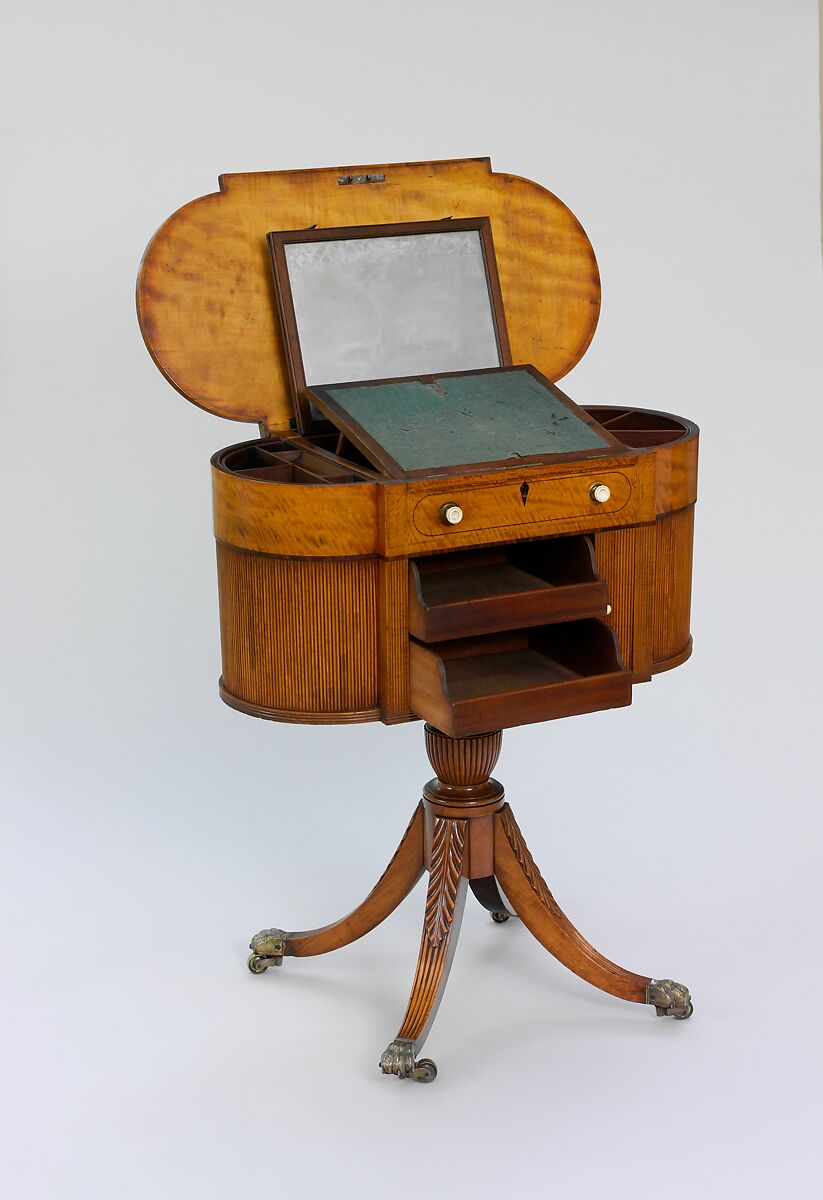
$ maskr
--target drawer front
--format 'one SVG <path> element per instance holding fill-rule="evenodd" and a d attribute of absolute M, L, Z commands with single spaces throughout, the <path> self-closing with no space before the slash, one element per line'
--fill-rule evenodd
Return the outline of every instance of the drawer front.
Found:
<path fill-rule="evenodd" d="M 445 487 L 420 499 L 411 510 L 413 532 L 425 538 L 452 539 L 457 545 L 465 538 L 476 542 L 478 534 L 495 531 L 507 536 L 536 536 L 542 527 L 560 526 L 577 529 L 591 529 L 614 524 L 632 524 L 642 519 L 639 510 L 645 508 L 643 489 L 636 489 L 635 468 L 598 470 L 595 466 L 584 471 L 531 479 L 507 472 L 508 479 L 487 484 L 479 483 L 469 488 Z M 446 505 L 457 505 L 462 511 L 462 519 L 450 526 L 443 518 Z M 600 502 L 592 494 L 599 484 L 608 488 L 608 498 Z"/>

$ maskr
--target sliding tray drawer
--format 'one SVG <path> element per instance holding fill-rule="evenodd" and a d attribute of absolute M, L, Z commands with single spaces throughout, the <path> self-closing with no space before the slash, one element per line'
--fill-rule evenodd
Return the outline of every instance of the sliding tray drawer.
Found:
<path fill-rule="evenodd" d="M 607 586 L 597 573 L 592 540 L 586 536 L 570 536 L 483 550 L 434 555 L 409 561 L 409 626 L 412 636 L 427 642 L 485 634 L 607 614 Z"/>
<path fill-rule="evenodd" d="M 461 639 L 426 645 L 412 639 L 410 647 L 411 711 L 449 736 L 458 737 L 630 704 L 631 700 L 631 673 L 624 669 L 614 633 L 600 621 L 590 619 L 483 637 Z"/>

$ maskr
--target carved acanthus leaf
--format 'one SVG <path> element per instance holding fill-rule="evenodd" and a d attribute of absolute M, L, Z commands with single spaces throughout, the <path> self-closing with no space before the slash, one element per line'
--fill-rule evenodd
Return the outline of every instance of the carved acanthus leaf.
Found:
<path fill-rule="evenodd" d="M 465 850 L 467 821 L 436 818 L 434 823 L 431 866 L 424 919 L 424 931 L 431 945 L 436 948 L 447 936 L 453 920 L 458 894 Z"/>
<path fill-rule="evenodd" d="M 505 835 L 527 881 L 544 906 L 559 917 L 563 916 L 547 885 L 535 863 L 508 806 L 504 806 L 500 813 L 500 820 Z"/>

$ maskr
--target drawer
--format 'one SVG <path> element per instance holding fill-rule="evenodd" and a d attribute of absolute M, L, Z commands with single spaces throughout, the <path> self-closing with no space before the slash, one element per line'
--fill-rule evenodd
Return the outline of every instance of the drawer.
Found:
<path fill-rule="evenodd" d="M 459 551 L 410 560 L 409 567 L 409 631 L 414 637 L 426 642 L 473 636 L 607 614 L 607 586 L 597 573 L 591 539 L 584 534 L 482 550 Z"/>
<path fill-rule="evenodd" d="M 520 530 L 566 522 L 577 528 L 585 529 L 614 524 L 630 524 L 644 518 L 638 514 L 643 507 L 640 496 L 635 497 L 635 467 L 618 470 L 590 465 L 585 470 L 550 474 L 539 478 L 506 470 L 504 479 L 496 478 L 494 482 L 478 482 L 470 487 L 452 486 L 429 492 L 413 505 L 411 516 L 414 531 L 424 537 L 455 539 L 488 531 Z M 447 519 L 449 506 L 461 510 L 454 524 Z"/>
<path fill-rule="evenodd" d="M 624 669 L 613 632 L 598 620 L 582 620 L 564 624 L 427 645 L 412 639 L 410 647 L 411 710 L 448 736 L 459 737 L 625 705 L 631 703 L 631 673 Z"/>

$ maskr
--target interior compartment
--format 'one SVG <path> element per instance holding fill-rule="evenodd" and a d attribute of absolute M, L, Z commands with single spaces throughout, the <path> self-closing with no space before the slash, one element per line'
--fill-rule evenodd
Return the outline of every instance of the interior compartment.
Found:
<path fill-rule="evenodd" d="M 631 700 L 631 674 L 623 667 L 614 633 L 598 620 L 589 619 L 531 629 L 425 645 L 412 638 L 410 645 L 410 687 L 412 711 L 449 736 L 464 736 L 629 704 Z"/>
<path fill-rule="evenodd" d="M 627 446 L 634 448 L 652 447 L 676 441 L 688 433 L 688 428 L 678 419 L 669 415 L 647 410 L 598 406 L 587 407 L 586 411 Z"/>
<path fill-rule="evenodd" d="M 349 464 L 339 461 L 331 454 L 326 454 L 291 441 L 281 440 L 263 444 L 255 443 L 238 447 L 227 454 L 223 461 L 227 469 L 244 477 L 270 481 L 307 484 L 350 483 L 364 480 L 368 477 L 355 471 Z"/>
<path fill-rule="evenodd" d="M 330 432 L 298 437 L 291 440 L 290 445 L 306 448 L 360 473 L 376 478 L 383 477 L 363 454 L 339 430 L 334 429 Z"/>
<path fill-rule="evenodd" d="M 597 572 L 592 540 L 586 536 L 570 536 L 476 551 L 472 550 L 418 558 L 409 562 L 409 625 L 411 634 L 426 643 L 607 614 L 607 587 Z"/>

